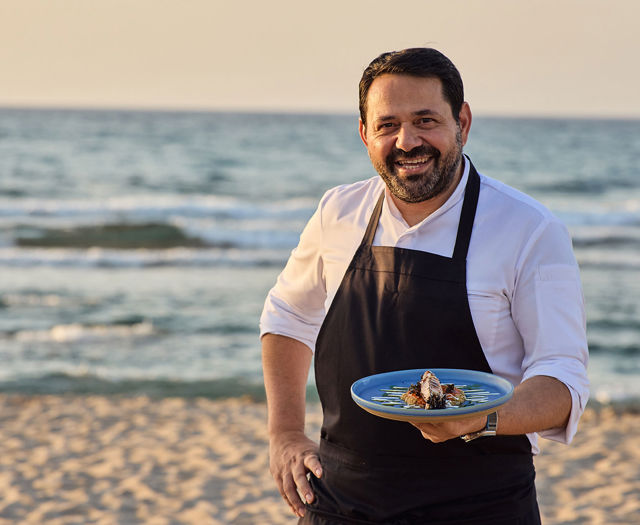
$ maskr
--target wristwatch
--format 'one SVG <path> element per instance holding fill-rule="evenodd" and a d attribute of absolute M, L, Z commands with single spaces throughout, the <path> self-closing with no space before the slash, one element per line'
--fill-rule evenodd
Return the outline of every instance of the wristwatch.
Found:
<path fill-rule="evenodd" d="M 466 443 L 480 437 L 491 436 L 496 436 L 497 432 L 498 421 L 498 417 L 497 412 L 493 412 L 488 414 L 485 428 L 482 430 L 461 436 L 461 437 Z"/>

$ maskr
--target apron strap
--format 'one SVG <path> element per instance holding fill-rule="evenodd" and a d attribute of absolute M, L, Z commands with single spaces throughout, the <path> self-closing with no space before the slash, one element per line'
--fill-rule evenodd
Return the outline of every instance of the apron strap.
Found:
<path fill-rule="evenodd" d="M 453 259 L 458 259 L 465 260 L 467 255 L 479 195 L 480 179 L 478 174 L 475 168 L 468 158 L 466 159 L 470 164 L 469 176 L 465 190 L 465 194 L 458 228 L 455 246 L 453 254 Z M 380 218 L 386 191 L 383 190 L 379 197 L 371 216 L 360 246 L 372 246 L 373 242 Z"/>
<path fill-rule="evenodd" d="M 478 201 L 480 185 L 480 178 L 475 168 L 468 158 L 466 159 L 470 164 L 469 176 L 465 190 L 465 194 L 459 222 L 458 230 L 453 255 L 453 259 L 466 260 L 468 250 Z"/>
<path fill-rule="evenodd" d="M 366 230 L 361 243 L 361 246 L 372 246 L 382 209 L 385 195 L 385 191 L 383 190 L 379 197 L 371 216 Z"/>

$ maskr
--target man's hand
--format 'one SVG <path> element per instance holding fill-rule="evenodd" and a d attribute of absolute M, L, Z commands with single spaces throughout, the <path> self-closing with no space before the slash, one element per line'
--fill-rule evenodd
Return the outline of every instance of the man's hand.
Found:
<path fill-rule="evenodd" d="M 483 416 L 448 422 L 432 423 L 427 422 L 423 423 L 411 423 L 421 431 L 423 437 L 435 443 L 440 443 L 463 435 L 481 430 L 486 426 L 486 415 Z"/>
<path fill-rule="evenodd" d="M 516 435 L 556 428 L 563 428 L 567 423 L 572 405 L 572 399 L 568 388 L 561 382 L 553 377 L 545 376 L 534 376 L 515 387 L 513 397 L 497 410 L 499 419 L 498 433 L 504 435 Z M 486 415 L 452 422 L 414 424 L 421 432 L 424 438 L 437 443 L 441 442 L 483 429 L 486 424 Z"/>
<path fill-rule="evenodd" d="M 310 472 L 320 479 L 322 472 L 322 468 L 317 454 L 318 446 L 301 432 L 292 431 L 273 436 L 270 441 L 270 471 L 275 480 L 281 495 L 298 517 L 303 517 L 305 512 L 304 501 L 310 503 L 315 499 L 306 474 Z"/>
<path fill-rule="evenodd" d="M 284 336 L 273 334 L 267 334 L 262 337 L 263 356 L 263 368 L 268 411 L 268 424 L 270 440 L 270 470 L 281 494 L 297 516 L 303 516 L 305 512 L 303 501 L 311 502 L 314 498 L 306 473 L 311 472 L 319 478 L 323 473 L 317 454 L 318 445 L 304 435 L 305 419 L 305 401 L 306 383 L 312 356 L 311 350 L 301 342 Z"/>

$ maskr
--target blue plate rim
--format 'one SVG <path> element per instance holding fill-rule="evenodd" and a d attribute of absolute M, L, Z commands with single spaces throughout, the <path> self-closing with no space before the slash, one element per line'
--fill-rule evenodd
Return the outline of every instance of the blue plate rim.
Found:
<path fill-rule="evenodd" d="M 399 370 L 370 375 L 356 380 L 351 386 L 351 396 L 355 403 L 365 410 L 396 416 L 405 416 L 411 418 L 443 418 L 448 416 L 457 417 L 483 412 L 502 405 L 508 401 L 513 395 L 514 386 L 506 379 L 497 375 L 476 370 L 445 368 L 418 368 L 414 369 Z M 469 407 L 419 411 L 415 409 L 408 409 L 396 407 L 390 407 L 361 397 L 355 392 L 359 387 L 374 381 L 393 380 L 394 376 L 399 376 L 406 380 L 406 376 L 415 374 L 416 379 L 411 382 L 416 382 L 426 370 L 430 370 L 444 382 L 455 382 L 447 380 L 447 376 L 454 374 L 458 375 L 469 376 L 469 379 L 482 384 L 488 384 L 499 390 L 503 394 L 492 400 Z"/>

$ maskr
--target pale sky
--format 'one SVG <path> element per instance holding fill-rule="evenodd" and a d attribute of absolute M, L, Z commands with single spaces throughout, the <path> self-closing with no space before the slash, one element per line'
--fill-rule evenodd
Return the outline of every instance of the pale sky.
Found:
<path fill-rule="evenodd" d="M 382 51 L 429 45 L 447 54 L 462 72 L 467 98 L 475 115 L 506 115 L 620 117 L 640 118 L 640 0 L 324 0 L 318 3 L 299 0 L 0 0 L 0 106 L 29 106 L 339 112 L 357 113 L 357 83 L 365 66 Z"/>

